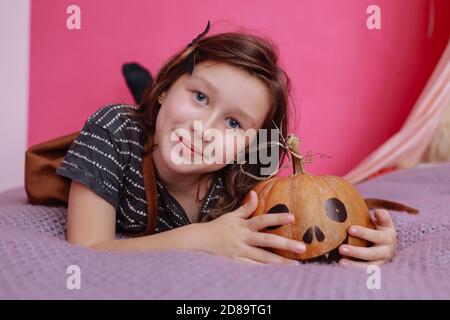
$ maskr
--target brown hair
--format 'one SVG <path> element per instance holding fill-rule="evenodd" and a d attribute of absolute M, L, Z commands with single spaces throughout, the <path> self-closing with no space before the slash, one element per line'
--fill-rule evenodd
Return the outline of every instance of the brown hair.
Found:
<path fill-rule="evenodd" d="M 278 66 L 278 49 L 270 41 L 258 36 L 241 32 L 227 32 L 206 37 L 175 54 L 163 65 L 151 86 L 147 88 L 142 101 L 134 115 L 142 129 L 142 142 L 145 143 L 150 135 L 155 134 L 156 120 L 161 106 L 158 102 L 158 97 L 170 87 L 179 77 L 188 72 L 190 55 L 195 54 L 195 63 L 207 61 L 226 63 L 243 69 L 264 82 L 269 91 L 271 99 L 271 107 L 261 129 L 275 129 L 274 124 L 281 129 L 283 137 L 287 137 L 288 127 L 288 103 L 291 87 L 290 80 L 285 71 Z M 213 220 L 223 214 L 234 210 L 240 206 L 245 196 L 259 181 L 242 173 L 240 169 L 241 164 L 235 163 L 230 163 L 213 174 L 207 173 L 200 176 L 197 192 L 197 201 L 204 200 L 198 198 L 200 186 L 202 179 L 222 177 L 225 185 L 225 190 L 207 215 L 201 218 L 202 222 Z M 245 171 L 258 176 L 262 165 L 244 163 L 241 168 Z M 282 164 L 286 156 L 285 149 L 279 148 L 279 163 Z M 267 140 L 270 141 L 270 132 L 267 136 Z M 271 154 L 269 145 L 267 155 Z M 245 149 L 247 155 L 248 145 Z"/>

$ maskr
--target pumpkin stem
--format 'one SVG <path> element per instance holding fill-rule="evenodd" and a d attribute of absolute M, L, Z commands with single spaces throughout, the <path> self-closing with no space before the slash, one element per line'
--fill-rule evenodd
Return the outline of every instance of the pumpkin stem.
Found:
<path fill-rule="evenodd" d="M 299 139 L 293 134 L 289 134 L 286 140 L 287 146 L 290 152 L 291 157 L 293 164 L 293 174 L 305 174 L 304 167 L 303 157 L 302 156 L 299 152 Z"/>

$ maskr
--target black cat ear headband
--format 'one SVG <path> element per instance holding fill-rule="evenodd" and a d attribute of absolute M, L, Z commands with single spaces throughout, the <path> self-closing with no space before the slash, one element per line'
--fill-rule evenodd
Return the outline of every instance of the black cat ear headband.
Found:
<path fill-rule="evenodd" d="M 201 39 L 209 32 L 210 26 L 210 22 L 209 19 L 206 27 L 205 30 L 201 33 L 187 45 L 187 49 L 188 48 L 192 46 L 195 46 L 194 50 L 192 51 L 186 59 L 186 64 L 188 72 L 192 75 L 193 70 L 195 65 L 195 61 L 197 48 L 197 42 Z"/>

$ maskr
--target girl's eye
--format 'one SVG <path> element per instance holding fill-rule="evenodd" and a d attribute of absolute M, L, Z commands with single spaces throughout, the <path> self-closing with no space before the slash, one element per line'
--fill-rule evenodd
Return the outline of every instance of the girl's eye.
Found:
<path fill-rule="evenodd" d="M 199 91 L 194 91 L 195 95 L 195 99 L 200 102 L 204 102 L 202 101 L 204 100 L 208 101 L 208 99 L 206 95 Z"/>
<path fill-rule="evenodd" d="M 227 120 L 232 120 L 228 122 L 230 127 L 233 129 L 240 129 L 241 127 L 240 123 L 236 120 L 232 118 L 228 118 Z"/>

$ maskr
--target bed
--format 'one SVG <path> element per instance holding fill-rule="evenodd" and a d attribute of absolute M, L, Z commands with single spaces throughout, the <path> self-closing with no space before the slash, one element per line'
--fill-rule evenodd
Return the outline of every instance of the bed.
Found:
<path fill-rule="evenodd" d="M 103 252 L 71 245 L 65 241 L 66 208 L 27 205 L 24 187 L 11 189 L 0 194 L 0 299 L 214 299 L 450 299 L 450 163 L 418 167 L 386 174 L 357 185 L 357 189 L 366 197 L 378 197 L 404 202 L 420 209 L 420 214 L 416 216 L 392 212 L 398 235 L 398 251 L 393 261 L 381 267 L 379 287 L 368 286 L 368 280 L 373 274 L 360 269 L 351 269 L 333 265 L 303 264 L 296 266 L 268 265 L 252 265 L 207 253 L 179 250 L 123 253 Z M 73 264 L 80 268 L 80 289 L 68 289 L 67 282 Z"/>

